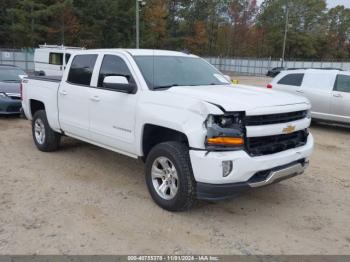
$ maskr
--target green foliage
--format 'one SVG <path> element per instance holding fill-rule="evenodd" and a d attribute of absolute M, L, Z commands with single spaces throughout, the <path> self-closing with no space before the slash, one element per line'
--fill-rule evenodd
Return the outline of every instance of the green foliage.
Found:
<path fill-rule="evenodd" d="M 286 58 L 333 59 L 350 59 L 350 10 L 339 6 L 328 11 L 325 0 L 265 0 L 260 9 L 256 5 L 256 0 L 145 0 L 147 4 L 141 8 L 141 46 L 145 48 L 163 48 L 177 50 L 187 50 L 202 55 L 269 57 L 280 58 L 282 54 L 283 39 L 285 30 L 286 12 L 286 5 L 288 5 L 289 19 L 286 53 Z M 0 0 L 0 40 L 0 47 L 16 48 L 34 47 L 42 43 L 81 46 L 89 48 L 100 48 L 135 47 L 135 0 Z"/>

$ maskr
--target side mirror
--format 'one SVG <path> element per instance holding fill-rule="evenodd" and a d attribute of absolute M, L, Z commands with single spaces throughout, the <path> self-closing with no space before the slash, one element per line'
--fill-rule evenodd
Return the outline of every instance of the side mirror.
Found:
<path fill-rule="evenodd" d="M 108 76 L 104 78 L 103 85 L 104 88 L 130 94 L 134 94 L 136 91 L 136 85 L 131 83 L 129 83 L 128 79 L 124 76 Z"/>

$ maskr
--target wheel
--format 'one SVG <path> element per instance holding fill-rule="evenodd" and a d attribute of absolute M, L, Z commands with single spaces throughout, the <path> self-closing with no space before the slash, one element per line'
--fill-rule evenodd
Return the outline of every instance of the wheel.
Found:
<path fill-rule="evenodd" d="M 61 135 L 57 133 L 52 130 L 48 123 L 47 116 L 46 118 L 46 113 L 44 110 L 40 110 L 35 113 L 33 117 L 32 126 L 32 132 L 34 141 L 37 147 L 40 151 L 47 152 L 49 152 L 56 151 L 59 147 Z"/>
<path fill-rule="evenodd" d="M 150 193 L 154 201 L 162 208 L 169 211 L 181 211 L 190 209 L 195 202 L 196 197 L 195 194 L 196 193 L 195 189 L 196 183 L 193 174 L 189 154 L 189 150 L 187 146 L 178 142 L 167 142 L 156 145 L 149 154 L 146 161 L 146 182 Z"/>

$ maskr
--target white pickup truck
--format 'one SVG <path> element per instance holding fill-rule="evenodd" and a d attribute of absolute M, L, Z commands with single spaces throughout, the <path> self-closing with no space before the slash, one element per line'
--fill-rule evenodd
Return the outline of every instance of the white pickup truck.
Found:
<path fill-rule="evenodd" d="M 46 152 L 58 150 L 61 136 L 66 135 L 135 158 L 141 158 L 145 163 L 146 182 L 151 195 L 155 202 L 164 209 L 174 211 L 189 209 L 196 199 L 215 200 L 229 198 L 246 189 L 265 186 L 303 173 L 308 164 L 314 141 L 308 129 L 311 121 L 309 101 L 304 98 L 271 90 L 231 84 L 226 77 L 204 60 L 196 56 L 173 51 L 113 49 L 109 50 L 92 50 L 80 51 L 73 54 L 61 79 L 46 77 L 28 77 L 22 81 L 22 103 L 25 114 L 32 122 L 33 139 L 39 150 Z"/>

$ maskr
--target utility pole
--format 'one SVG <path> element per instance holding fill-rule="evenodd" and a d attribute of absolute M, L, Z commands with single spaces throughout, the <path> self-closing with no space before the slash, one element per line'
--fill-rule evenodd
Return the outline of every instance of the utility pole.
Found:
<path fill-rule="evenodd" d="M 33 2 L 31 2 L 30 10 L 31 22 L 31 43 L 33 47 L 34 45 L 34 21 L 33 10 L 34 12 Z"/>
<path fill-rule="evenodd" d="M 136 0 L 136 32 L 136 48 L 139 49 L 140 47 L 140 5 L 143 6 L 147 5 L 145 0 Z"/>
<path fill-rule="evenodd" d="M 63 8 L 62 21 L 62 27 L 61 32 L 62 30 L 61 35 L 61 43 L 64 47 L 65 43 L 65 11 Z"/>
<path fill-rule="evenodd" d="M 289 5 L 288 0 L 286 0 L 286 4 L 285 8 L 286 8 L 285 12 L 286 14 L 285 29 L 283 45 L 282 57 L 281 66 L 282 68 L 284 65 L 285 57 L 286 45 L 288 32 L 289 22 Z"/>
<path fill-rule="evenodd" d="M 136 48 L 139 49 L 140 45 L 140 20 L 139 22 L 140 16 L 139 0 L 136 0 Z"/>

